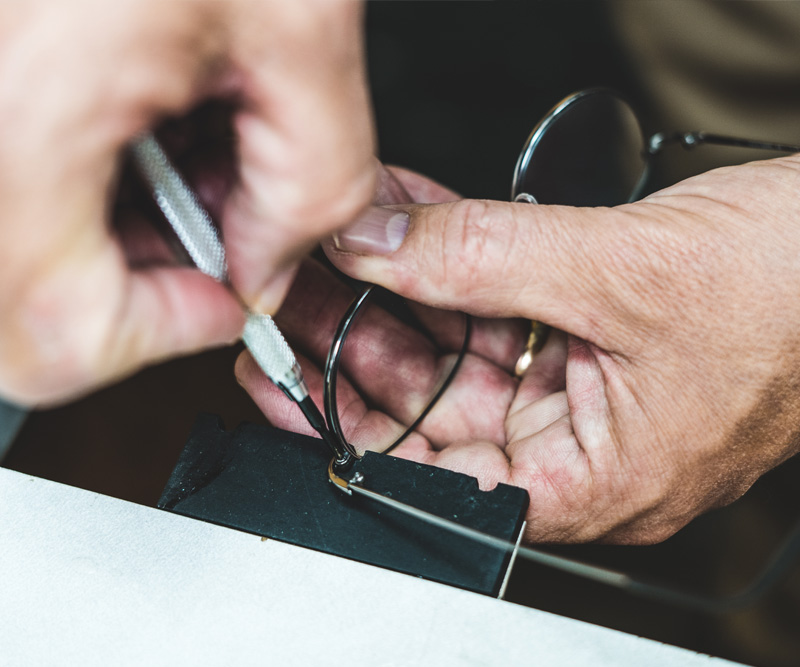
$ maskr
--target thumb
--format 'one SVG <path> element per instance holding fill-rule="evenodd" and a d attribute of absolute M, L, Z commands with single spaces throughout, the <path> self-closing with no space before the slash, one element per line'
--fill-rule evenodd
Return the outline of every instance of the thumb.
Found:
<path fill-rule="evenodd" d="M 435 205 L 394 207 L 354 223 L 366 229 L 340 235 L 326 246 L 329 257 L 340 270 L 361 280 L 377 283 L 412 300 L 441 308 L 456 309 L 484 317 L 521 317 L 536 319 L 613 350 L 617 322 L 631 322 L 648 316 L 647 282 L 658 283 L 657 277 L 649 275 L 646 268 L 655 264 L 649 254 L 658 247 L 657 218 L 642 203 L 613 208 L 581 208 L 470 200 Z M 364 243 L 365 234 L 381 238 L 374 243 Z"/>

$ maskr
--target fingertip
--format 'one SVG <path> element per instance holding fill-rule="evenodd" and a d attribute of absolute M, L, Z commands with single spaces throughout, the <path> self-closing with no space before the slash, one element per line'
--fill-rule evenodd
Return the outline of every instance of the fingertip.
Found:
<path fill-rule="evenodd" d="M 253 400 L 258 407 L 270 421 L 280 426 L 281 418 L 287 406 L 283 402 L 289 403 L 283 394 L 265 374 L 249 351 L 245 349 L 237 358 L 234 367 L 234 371 L 237 381 Z"/>
<path fill-rule="evenodd" d="M 265 315 L 275 315 L 280 308 L 294 281 L 300 265 L 298 261 L 268 279 L 266 283 L 254 292 L 249 298 L 242 297 L 254 312 Z"/>
<path fill-rule="evenodd" d="M 402 210 L 373 206 L 352 223 L 334 233 L 333 238 L 334 247 L 341 252 L 347 252 L 362 255 L 388 255 L 400 248 L 408 232 L 410 224 L 410 217 L 408 213 Z"/>
<path fill-rule="evenodd" d="M 380 204 L 391 203 L 415 202 L 428 204 L 453 202 L 462 199 L 461 195 L 447 187 L 417 172 L 405 168 L 392 165 L 382 166 L 382 171 L 388 173 L 388 177 L 379 172 L 382 185 L 390 178 L 398 184 L 391 190 L 386 186 L 387 194 L 392 192 L 405 193 L 408 199 L 402 199 L 396 196 L 395 201 L 375 202 Z"/>
<path fill-rule="evenodd" d="M 248 379 L 252 371 L 252 367 L 255 363 L 249 351 L 245 348 L 237 357 L 234 366 L 234 375 L 239 385 L 246 388 Z"/>
<path fill-rule="evenodd" d="M 512 470 L 510 461 L 503 451 L 493 443 L 477 441 L 466 441 L 458 443 L 453 443 L 441 451 L 431 451 L 423 462 L 476 478 L 480 489 L 484 491 L 490 491 L 501 483 L 510 484 Z"/>
<path fill-rule="evenodd" d="M 392 204 L 411 203 L 415 200 L 397 176 L 394 168 L 384 165 L 376 159 L 375 162 L 377 174 L 377 184 L 373 204 L 379 206 Z"/>
<path fill-rule="evenodd" d="M 249 352 L 245 351 L 236 359 L 235 372 L 240 384 L 247 392 L 261 411 L 274 426 L 298 433 L 315 435 L 315 431 L 309 424 L 296 404 L 287 397 L 263 372 Z M 306 376 L 313 401 L 318 403 L 321 397 L 321 385 L 320 374 L 300 355 L 298 359 L 306 371 Z"/>

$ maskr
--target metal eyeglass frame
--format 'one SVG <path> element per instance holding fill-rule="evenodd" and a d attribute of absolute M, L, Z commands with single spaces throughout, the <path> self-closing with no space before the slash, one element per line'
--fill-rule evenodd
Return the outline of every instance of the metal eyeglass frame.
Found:
<path fill-rule="evenodd" d="M 339 323 L 330 346 L 323 373 L 323 398 L 325 417 L 330 431 L 343 447 L 355 457 L 360 458 L 355 449 L 347 439 L 341 424 L 337 407 L 337 381 L 340 376 L 339 372 L 346 341 L 355 323 L 366 308 L 375 298 L 378 293 L 386 290 L 376 285 L 365 285 L 352 301 Z M 467 352 L 471 336 L 471 317 L 464 313 L 464 336 L 451 369 L 444 377 L 426 406 L 420 413 L 406 428 L 396 440 L 382 450 L 381 453 L 388 453 L 397 447 L 408 435 L 412 433 L 433 408 L 454 378 Z"/>

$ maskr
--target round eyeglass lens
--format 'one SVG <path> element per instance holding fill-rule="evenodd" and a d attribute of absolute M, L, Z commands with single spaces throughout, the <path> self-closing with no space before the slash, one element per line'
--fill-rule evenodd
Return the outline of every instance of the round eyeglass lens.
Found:
<path fill-rule="evenodd" d="M 367 450 L 387 452 L 402 442 L 418 428 L 424 435 L 424 419 L 453 378 L 466 351 L 470 328 L 468 316 L 460 312 L 436 309 L 416 304 L 376 286 L 368 286 L 353 302 L 341 321 L 330 350 L 324 373 L 325 409 L 327 422 L 337 438 L 359 454 Z"/>
<path fill-rule="evenodd" d="M 571 95 L 555 106 L 534 129 L 521 152 L 515 170 L 512 191 L 512 200 L 524 193 L 532 195 L 538 203 L 577 206 L 614 206 L 637 199 L 646 177 L 648 159 L 644 137 L 636 115 L 630 105 L 616 93 L 607 89 L 589 89 Z"/>

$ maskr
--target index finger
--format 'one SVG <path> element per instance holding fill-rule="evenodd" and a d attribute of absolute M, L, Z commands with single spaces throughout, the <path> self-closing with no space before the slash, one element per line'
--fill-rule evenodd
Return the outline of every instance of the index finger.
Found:
<path fill-rule="evenodd" d="M 307 0 L 288 3 L 245 3 L 246 11 L 239 12 L 232 27 L 237 37 L 233 59 L 242 76 L 243 107 L 234 120 L 239 146 L 239 180 L 224 209 L 222 227 L 228 252 L 230 280 L 248 304 L 261 312 L 275 312 L 288 286 L 292 267 L 314 242 L 354 218 L 370 203 L 375 185 L 373 126 L 365 79 L 360 27 L 363 10 L 361 4 L 347 0 L 328 1 Z M 253 17 L 253 9 L 268 16 Z"/>

